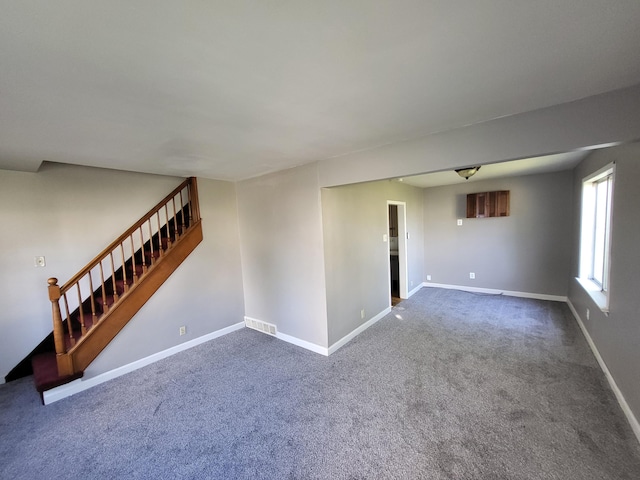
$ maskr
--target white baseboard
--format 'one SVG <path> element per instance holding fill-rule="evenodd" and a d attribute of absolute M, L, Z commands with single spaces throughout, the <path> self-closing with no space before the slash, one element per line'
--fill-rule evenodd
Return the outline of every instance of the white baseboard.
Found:
<path fill-rule="evenodd" d="M 318 345 L 281 332 L 277 330 L 277 325 L 270 323 L 251 317 L 245 316 L 245 323 L 247 327 L 274 337 L 286 342 L 325 356 L 328 356 L 328 349 Z M 275 333 L 270 333 L 270 332 L 260 328 L 252 328 L 250 323 L 255 323 L 274 327 Z"/>
<path fill-rule="evenodd" d="M 183 343 L 107 372 L 95 376 L 87 379 L 81 378 L 69 383 L 44 392 L 43 397 L 45 405 L 49 404 L 85 390 L 143 367 L 180 352 L 240 329 L 245 327 L 244 321 L 191 340 Z"/>
<path fill-rule="evenodd" d="M 640 442 L 640 424 L 632 411 L 604 361 L 583 322 L 570 300 L 566 300 L 568 305 L 591 349 L 598 363 L 606 377 L 610 386 L 614 393 L 632 429 L 639 442 Z"/>
<path fill-rule="evenodd" d="M 567 296 L 561 296 L 545 294 L 524 292 L 504 290 L 467 286 L 463 286 L 425 282 L 421 285 L 423 286 L 437 288 L 451 289 L 472 292 L 500 295 L 519 297 L 562 302 L 567 302 L 568 298 Z"/>
<path fill-rule="evenodd" d="M 328 352 L 329 355 L 333 353 L 343 346 L 358 335 L 373 325 L 385 316 L 391 312 L 391 307 L 388 307 L 366 322 L 358 327 L 348 334 L 329 347 Z"/>
<path fill-rule="evenodd" d="M 425 284 L 420 284 L 408 293 L 408 297 L 406 298 L 409 298 L 419 291 L 424 285 Z"/>
<path fill-rule="evenodd" d="M 343 346 L 359 334 L 377 322 L 391 311 L 391 307 L 384 310 L 351 332 L 328 348 L 318 345 L 278 331 L 275 335 L 275 337 L 281 340 L 322 355 L 328 356 Z M 409 294 L 412 295 L 422 287 L 420 286 Z M 246 316 L 244 319 L 257 320 Z"/>
<path fill-rule="evenodd" d="M 328 348 L 320 346 L 316 344 L 306 341 L 297 338 L 277 331 L 276 338 L 277 338 L 286 342 L 325 356 L 328 356 L 329 354 Z"/>

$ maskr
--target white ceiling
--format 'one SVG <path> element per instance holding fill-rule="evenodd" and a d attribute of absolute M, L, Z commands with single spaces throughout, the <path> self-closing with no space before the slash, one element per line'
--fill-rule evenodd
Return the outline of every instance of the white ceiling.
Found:
<path fill-rule="evenodd" d="M 400 1 L 366 0 L 286 1 L 56 0 L 0 0 L 0 168 L 35 171 L 43 160 L 162 174 L 237 180 L 306 163 L 565 102 L 640 83 L 640 0 L 430 0 Z"/>

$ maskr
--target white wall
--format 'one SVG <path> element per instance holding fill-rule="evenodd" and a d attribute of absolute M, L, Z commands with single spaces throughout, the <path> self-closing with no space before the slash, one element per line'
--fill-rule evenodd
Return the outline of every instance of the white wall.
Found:
<path fill-rule="evenodd" d="M 430 275 L 432 283 L 486 288 L 567 297 L 571 253 L 572 171 L 513 177 L 424 189 L 425 233 L 425 275 Z M 510 216 L 503 217 L 466 219 L 466 194 L 497 190 L 510 190 Z M 457 226 L 456 219 L 463 219 L 463 226 Z M 475 281 L 469 278 L 470 271 L 476 274 Z"/>
<path fill-rule="evenodd" d="M 573 251 L 569 296 L 572 303 L 636 418 L 640 418 L 640 285 L 637 275 L 640 270 L 640 190 L 637 183 L 640 178 L 640 144 L 636 143 L 595 152 L 584 160 L 575 170 L 574 176 Z M 579 255 L 580 213 L 582 179 L 612 161 L 616 161 L 616 167 L 612 219 L 611 244 L 610 306 L 608 315 L 604 315 L 576 280 L 579 270 Z M 587 307 L 590 311 L 589 319 L 585 318 Z"/>
<path fill-rule="evenodd" d="M 406 202 L 407 230 L 410 234 L 407 246 L 409 292 L 419 286 L 423 278 L 423 206 L 422 189 L 405 185 L 394 181 L 377 182 L 322 189 L 322 194 L 329 342 L 331 346 L 370 319 L 390 306 L 389 261 L 389 244 L 383 241 L 383 235 L 387 234 L 388 200 Z M 361 319 L 361 309 L 365 309 L 365 318 Z"/>
<path fill-rule="evenodd" d="M 323 348 L 327 348 L 327 339 L 324 266 L 320 196 L 316 164 L 291 169 L 238 183 L 237 187 L 242 263 L 246 316 L 276 325 L 279 332 Z"/>
<path fill-rule="evenodd" d="M 56 277 L 63 283 L 181 182 L 183 178 L 141 174 L 112 170 L 45 163 L 38 173 L 0 171 L 0 221 L 3 227 L 0 237 L 0 304 L 3 308 L 0 314 L 0 374 L 2 378 L 52 331 L 51 308 L 47 291 L 47 278 Z M 171 316 L 177 308 L 183 313 L 189 313 L 189 302 L 196 298 L 213 295 L 217 288 L 226 285 L 219 279 L 202 282 L 202 274 L 198 277 L 185 276 L 185 268 L 177 273 L 184 278 L 170 300 L 173 309 L 160 309 L 154 327 L 158 332 L 146 332 L 142 342 L 137 338 L 140 354 L 123 352 L 130 356 L 136 356 L 184 341 L 185 337 L 178 337 Z M 205 262 L 201 268 L 213 271 L 217 259 L 224 264 L 231 279 L 225 294 L 238 312 L 228 323 L 242 321 L 242 286 L 240 280 L 239 252 L 213 254 L 203 252 L 217 247 L 216 233 L 209 230 L 208 217 L 216 217 L 216 209 L 234 202 L 233 184 L 227 184 L 226 201 L 219 206 L 216 201 L 208 200 L 202 211 L 206 239 L 194 252 Z M 214 330 L 216 325 L 192 323 L 192 334 Z M 47 264 L 45 268 L 36 268 L 33 264 L 35 255 L 45 255 Z M 213 184 L 203 181 L 202 200 L 212 195 Z M 103 356 L 100 360 L 105 368 L 122 362 Z M 235 255 L 236 265 L 229 261 Z M 217 305 L 211 301 L 211 309 Z"/>

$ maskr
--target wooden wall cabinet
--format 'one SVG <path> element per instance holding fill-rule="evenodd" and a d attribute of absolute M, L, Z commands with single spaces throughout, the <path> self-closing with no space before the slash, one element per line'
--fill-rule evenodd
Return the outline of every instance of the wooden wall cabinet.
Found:
<path fill-rule="evenodd" d="M 486 192 L 467 194 L 467 209 L 466 218 L 472 218 L 501 217 L 509 216 L 510 210 L 510 191 L 495 191 L 491 192 Z"/>

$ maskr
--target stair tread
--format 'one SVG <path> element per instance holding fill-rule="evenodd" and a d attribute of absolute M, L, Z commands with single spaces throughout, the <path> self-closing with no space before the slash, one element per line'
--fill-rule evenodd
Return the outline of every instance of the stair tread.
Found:
<path fill-rule="evenodd" d="M 32 359 L 33 374 L 36 390 L 41 393 L 45 391 L 70 382 L 74 380 L 82 377 L 84 372 L 79 372 L 72 375 L 62 376 L 58 375 L 56 356 L 55 352 L 48 352 L 34 356 Z"/>

